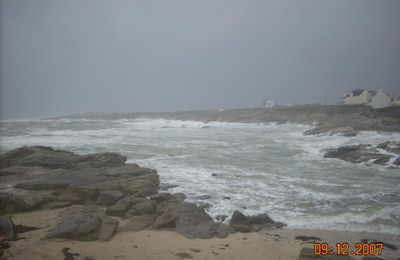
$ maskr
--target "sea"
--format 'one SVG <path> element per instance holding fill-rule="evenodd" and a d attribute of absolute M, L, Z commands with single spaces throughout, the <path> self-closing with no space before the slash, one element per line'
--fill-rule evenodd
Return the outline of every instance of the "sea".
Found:
<path fill-rule="evenodd" d="M 230 216 L 235 209 L 248 214 L 268 213 L 274 220 L 287 223 L 289 228 L 365 231 L 400 235 L 400 169 L 371 163 L 356 164 L 336 159 L 323 158 L 323 154 L 329 149 L 344 145 L 363 144 L 376 145 L 385 141 L 400 141 L 400 133 L 392 133 L 362 132 L 353 138 L 334 135 L 305 136 L 301 133 L 311 127 L 299 124 L 202 122 L 159 119 L 63 119 L 48 119 L 3 121 L 0 126 L 0 148 L 2 152 L 26 145 L 43 145 L 83 154 L 109 151 L 126 155 L 129 162 L 157 169 L 162 185 L 172 187 L 167 191 L 173 193 L 181 192 L 186 194 L 187 200 L 205 206 L 208 213 L 213 217 L 220 215 Z"/>

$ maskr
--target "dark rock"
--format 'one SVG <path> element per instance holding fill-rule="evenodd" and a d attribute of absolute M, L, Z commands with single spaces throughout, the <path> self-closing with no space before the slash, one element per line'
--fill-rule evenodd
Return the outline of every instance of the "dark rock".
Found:
<path fill-rule="evenodd" d="M 96 203 L 99 205 L 103 205 L 108 206 L 112 205 L 121 198 L 123 197 L 123 195 L 120 191 L 116 190 L 108 190 L 106 191 L 102 191 L 99 195 Z"/>
<path fill-rule="evenodd" d="M 325 153 L 324 158 L 338 158 L 343 160 L 352 162 L 356 163 L 372 161 L 378 164 L 382 164 L 388 162 L 392 156 L 390 155 L 380 153 L 375 149 L 367 145 L 354 145 L 352 146 L 345 146 L 337 148 L 330 149 Z"/>
<path fill-rule="evenodd" d="M 231 200 L 231 197 L 227 196 L 223 197 L 224 200 Z"/>
<path fill-rule="evenodd" d="M 233 213 L 230 221 L 229 224 L 230 225 L 237 231 L 245 233 L 246 232 L 251 232 L 252 230 L 251 224 L 249 218 L 239 211 L 237 210 L 236 209 Z"/>
<path fill-rule="evenodd" d="M 10 240 L 15 240 L 17 237 L 17 232 L 14 223 L 10 217 L 6 217 L 2 216 L 1 218 L 0 216 L 0 235 Z"/>
<path fill-rule="evenodd" d="M 386 150 L 387 151 L 392 153 L 399 154 L 400 156 L 400 142 L 391 141 L 387 141 L 387 142 L 382 143 L 377 146 L 377 148 Z"/>
<path fill-rule="evenodd" d="M 149 199 L 156 202 L 157 204 L 167 200 L 170 200 L 174 198 L 174 196 L 172 194 L 168 193 L 158 193 L 160 194 L 156 194 L 149 197 Z"/>
<path fill-rule="evenodd" d="M 133 216 L 129 218 L 129 222 L 122 227 L 121 228 L 120 230 L 123 231 L 140 231 L 145 229 L 151 226 L 153 223 L 155 219 L 155 215 L 142 215 L 138 216 Z"/>
<path fill-rule="evenodd" d="M 119 222 L 118 221 L 107 216 L 101 208 L 95 207 L 72 206 L 60 214 L 58 224 L 48 232 L 46 238 L 62 238 L 85 241 L 96 240 L 108 241 L 114 234 L 117 228 Z"/>
<path fill-rule="evenodd" d="M 39 193 L 35 193 L 19 194 L 19 195 L 8 193 L 0 193 L 0 214 L 30 211 L 39 208 L 43 203 L 45 199 L 45 196 Z"/>
<path fill-rule="evenodd" d="M 129 208 L 129 198 L 123 198 L 119 200 L 113 205 L 108 207 L 107 206 L 106 213 L 111 216 L 116 216 L 123 217 Z"/>
<path fill-rule="evenodd" d="M 287 226 L 287 224 L 282 222 L 275 222 L 274 224 L 275 228 L 281 229 L 280 228 Z"/>
<path fill-rule="evenodd" d="M 394 165 L 399 166 L 400 166 L 400 157 L 397 157 L 393 162 Z"/>
<path fill-rule="evenodd" d="M 156 218 L 153 224 L 153 227 L 157 229 L 164 228 L 175 228 L 176 226 L 176 220 L 178 219 L 178 215 L 176 211 L 171 210 L 167 210 L 169 211 L 164 212 Z"/>
<path fill-rule="evenodd" d="M 231 234 L 234 234 L 236 232 L 234 228 L 230 225 L 227 225 L 223 223 L 216 223 L 216 236 L 219 238 L 223 238 L 227 237 Z"/>
<path fill-rule="evenodd" d="M 276 223 L 265 213 L 261 213 L 263 214 L 259 214 L 251 216 L 248 217 L 250 224 L 254 225 L 255 224 L 272 224 Z"/>
<path fill-rule="evenodd" d="M 130 210 L 129 208 L 128 214 L 132 216 L 137 215 L 150 215 L 155 213 L 155 202 L 151 200 L 142 198 L 132 198 L 130 201 Z"/>
<path fill-rule="evenodd" d="M 305 242 L 306 241 L 320 241 L 322 240 L 318 237 L 312 236 L 296 236 L 295 239 L 300 240 Z"/>
<path fill-rule="evenodd" d="M 186 237 L 191 238 L 208 238 L 213 237 L 216 233 L 217 227 L 212 218 L 202 209 L 193 203 L 183 202 L 178 209 L 178 218 L 176 221 L 176 231 Z"/>

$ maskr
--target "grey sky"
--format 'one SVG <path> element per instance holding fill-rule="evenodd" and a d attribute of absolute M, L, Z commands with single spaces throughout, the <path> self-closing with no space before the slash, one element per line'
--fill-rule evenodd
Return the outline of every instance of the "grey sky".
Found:
<path fill-rule="evenodd" d="M 1 118 L 22 118 L 59 115 L 77 112 L 95 111 L 112 112 L 184 110 L 215 108 L 233 108 L 258 106 L 264 98 L 277 98 L 280 103 L 300 103 L 323 102 L 325 94 L 331 104 L 337 102 L 344 93 L 354 88 L 366 88 L 373 89 L 382 84 L 387 92 L 400 91 L 400 0 L 378 0 L 372 1 L 364 0 L 250 1 L 217 0 L 203 1 L 144 1 L 20 0 L 1 0 Z"/>

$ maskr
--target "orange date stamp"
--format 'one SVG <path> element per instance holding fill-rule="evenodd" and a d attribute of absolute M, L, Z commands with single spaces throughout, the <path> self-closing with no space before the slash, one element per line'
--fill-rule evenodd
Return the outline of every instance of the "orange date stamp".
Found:
<path fill-rule="evenodd" d="M 328 255 L 344 255 L 342 256 L 351 255 L 368 256 L 381 255 L 383 250 L 384 244 L 380 242 L 366 243 L 355 243 L 354 245 L 344 242 L 337 243 L 332 247 L 327 243 L 314 243 L 314 254 L 319 256 Z"/>

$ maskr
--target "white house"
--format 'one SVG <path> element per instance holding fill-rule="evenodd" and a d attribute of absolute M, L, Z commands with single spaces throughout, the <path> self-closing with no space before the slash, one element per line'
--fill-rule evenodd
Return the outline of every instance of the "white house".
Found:
<path fill-rule="evenodd" d="M 353 90 L 350 94 L 347 94 L 343 99 L 343 103 L 347 105 L 351 105 L 366 104 L 370 102 L 372 97 L 375 94 L 373 93 L 375 92 L 366 90 L 360 89 L 355 89 L 357 90 Z"/>
<path fill-rule="evenodd" d="M 266 108 L 273 108 L 275 105 L 275 101 L 273 100 L 268 99 L 263 102 L 263 107 Z"/>
<path fill-rule="evenodd" d="M 368 104 L 370 107 L 371 105 L 373 109 L 377 109 L 387 107 L 391 105 L 392 101 L 389 95 L 385 93 L 382 87 L 379 87 L 377 93 L 373 96 L 371 100 Z"/>
<path fill-rule="evenodd" d="M 391 106 L 400 106 L 400 96 L 399 96 L 395 98 L 394 99 L 391 104 Z"/>

